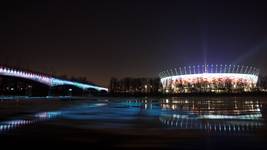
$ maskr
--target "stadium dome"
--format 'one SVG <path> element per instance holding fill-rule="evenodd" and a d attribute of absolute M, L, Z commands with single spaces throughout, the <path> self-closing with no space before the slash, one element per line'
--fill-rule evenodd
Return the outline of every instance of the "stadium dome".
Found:
<path fill-rule="evenodd" d="M 163 91 L 167 93 L 181 93 L 214 92 L 218 93 L 223 92 L 247 92 L 251 91 L 256 88 L 257 80 L 258 82 L 259 69 L 251 66 L 235 65 L 216 65 L 210 64 L 212 65 L 197 65 L 180 67 L 164 71 L 159 74 L 160 79 L 163 86 Z"/>

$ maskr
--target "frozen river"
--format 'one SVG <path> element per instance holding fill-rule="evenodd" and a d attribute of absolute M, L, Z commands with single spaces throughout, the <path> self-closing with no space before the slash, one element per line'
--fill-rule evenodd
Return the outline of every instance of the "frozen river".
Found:
<path fill-rule="evenodd" d="M 35 105 L 42 105 L 44 102 L 33 104 L 28 109 L 10 108 L 11 109 L 16 109 L 16 113 L 3 118 L 0 123 L 0 140 L 1 144 L 9 144 L 15 142 L 23 145 L 30 141 L 35 144 L 41 144 L 44 142 L 48 144 L 57 144 L 66 146 L 79 144 L 102 148 L 128 148 L 132 147 L 137 148 L 143 147 L 156 148 L 209 149 L 264 149 L 267 145 L 267 128 L 266 124 L 267 112 L 267 98 L 260 97 L 192 97 L 190 98 L 95 98 L 71 101 L 72 100 L 61 100 L 60 104 L 51 102 L 47 105 L 41 108 L 37 107 L 34 110 Z M 8 105 L 20 105 L 15 102 L 10 104 L 0 104 L 8 112 Z"/>

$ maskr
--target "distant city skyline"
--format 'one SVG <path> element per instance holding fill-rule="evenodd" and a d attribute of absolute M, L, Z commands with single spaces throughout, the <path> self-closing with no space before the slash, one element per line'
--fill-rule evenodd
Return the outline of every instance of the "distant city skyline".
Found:
<path fill-rule="evenodd" d="M 266 5 L 261 1 L 248 2 L 244 1 L 219 1 L 213 2 L 205 1 L 188 1 L 184 2 L 172 1 L 130 1 L 120 1 L 90 2 L 84 1 L 74 2 L 58 1 L 8 2 L 2 5 L 1 12 L 0 36 L 1 44 L 0 64 L 5 64 L 23 67 L 41 72 L 80 77 L 85 76 L 88 80 L 107 87 L 111 77 L 121 78 L 126 77 L 157 77 L 160 72 L 170 68 L 187 65 L 204 64 L 239 64 L 253 66 L 260 69 L 260 75 L 267 75 L 267 23 L 266 19 L 267 15 Z"/>

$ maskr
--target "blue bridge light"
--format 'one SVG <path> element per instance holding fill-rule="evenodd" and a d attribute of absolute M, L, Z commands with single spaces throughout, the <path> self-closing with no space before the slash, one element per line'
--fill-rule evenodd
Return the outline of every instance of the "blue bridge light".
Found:
<path fill-rule="evenodd" d="M 51 87 L 55 86 L 64 85 L 70 85 L 83 89 L 94 89 L 98 91 L 106 91 L 107 93 L 108 89 L 106 88 L 90 84 L 83 83 L 71 81 L 60 79 L 45 75 L 34 73 L 23 71 L 18 70 L 10 68 L 4 67 L 0 67 L 0 75 L 16 77 L 32 80 L 49 86 Z"/>

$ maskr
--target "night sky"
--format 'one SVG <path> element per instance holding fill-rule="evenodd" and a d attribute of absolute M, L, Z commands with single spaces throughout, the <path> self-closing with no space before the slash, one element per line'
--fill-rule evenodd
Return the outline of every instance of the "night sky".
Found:
<path fill-rule="evenodd" d="M 0 63 L 27 68 L 33 70 L 60 75 L 77 76 L 85 76 L 91 81 L 107 86 L 109 81 L 110 77 L 156 77 L 160 71 L 180 66 L 206 63 L 211 64 L 238 64 L 251 65 L 261 69 L 261 74 L 267 74 L 267 5 L 261 1 L 216 1 L 175 1 L 128 1 L 124 0 L 120 1 L 80 1 L 76 0 L 70 1 L 40 1 L 26 2 L 22 0 L 1 4 L 0 43 Z"/>

